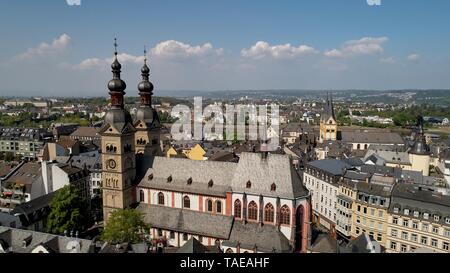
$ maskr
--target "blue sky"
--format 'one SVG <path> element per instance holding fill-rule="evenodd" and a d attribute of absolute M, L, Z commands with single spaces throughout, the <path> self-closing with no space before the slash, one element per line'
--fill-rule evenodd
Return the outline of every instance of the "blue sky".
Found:
<path fill-rule="evenodd" d="M 128 93 L 135 94 L 144 43 L 148 46 L 152 72 L 152 78 L 157 90 L 289 89 L 365 89 L 450 88 L 450 0 L 381 0 L 381 6 L 369 6 L 365 0 L 283 0 L 277 1 L 245 0 L 167 0 L 161 1 L 81 0 L 81 6 L 70 6 L 63 0 L 33 1 L 29 0 L 11 1 L 1 0 L 0 5 L 0 33 L 3 38 L 0 44 L 0 95 L 106 95 L 105 85 L 110 77 L 109 64 L 113 49 L 113 38 L 117 35 L 124 73 L 123 77 L 129 86 Z"/>

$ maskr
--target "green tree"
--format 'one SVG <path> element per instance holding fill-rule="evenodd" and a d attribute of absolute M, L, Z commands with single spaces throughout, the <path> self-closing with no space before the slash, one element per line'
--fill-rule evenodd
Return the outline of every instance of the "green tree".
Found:
<path fill-rule="evenodd" d="M 47 219 L 47 232 L 55 234 L 61 234 L 65 231 L 76 230 L 81 232 L 87 229 L 92 222 L 87 207 L 86 200 L 82 199 L 78 189 L 72 185 L 66 185 L 59 191 L 50 203 L 50 207 L 51 211 Z"/>
<path fill-rule="evenodd" d="M 144 222 L 144 217 L 142 213 L 136 210 L 132 209 L 117 209 L 110 213 L 109 219 L 102 234 L 101 238 L 105 241 L 112 244 L 123 243 L 127 242 L 132 243 L 142 242 L 144 239 L 142 231 L 148 231 L 150 227 Z"/>

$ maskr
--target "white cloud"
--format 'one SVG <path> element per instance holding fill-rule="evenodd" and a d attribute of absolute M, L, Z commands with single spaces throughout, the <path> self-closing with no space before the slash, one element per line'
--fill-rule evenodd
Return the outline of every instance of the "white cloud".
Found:
<path fill-rule="evenodd" d="M 17 61 L 18 60 L 22 60 L 31 59 L 35 57 L 51 55 L 54 54 L 59 53 L 65 50 L 70 43 L 71 39 L 71 38 L 68 34 L 63 34 L 59 37 L 54 39 L 52 43 L 50 44 L 44 42 L 42 43 L 38 46 L 34 48 L 30 48 L 25 52 L 16 56 Z"/>
<path fill-rule="evenodd" d="M 81 0 L 66 0 L 67 4 L 70 6 L 80 6 L 81 4 Z"/>
<path fill-rule="evenodd" d="M 348 57 L 358 55 L 366 55 L 379 54 L 384 52 L 382 45 L 390 40 L 386 37 L 380 37 L 376 38 L 370 37 L 365 37 L 358 40 L 352 40 L 345 42 L 341 49 L 334 49 L 325 51 L 324 55 L 327 57 L 334 58 Z"/>
<path fill-rule="evenodd" d="M 180 58 L 199 57 L 211 55 L 217 55 L 219 56 L 223 54 L 223 48 L 215 49 L 211 43 L 207 43 L 200 45 L 194 46 L 177 41 L 173 40 L 169 40 L 157 44 L 151 51 L 153 55 L 157 57 L 175 59 Z"/>
<path fill-rule="evenodd" d="M 309 46 L 305 45 L 301 45 L 297 47 L 293 46 L 289 44 L 271 46 L 266 42 L 262 41 L 258 41 L 257 43 L 248 49 L 242 49 L 241 54 L 244 58 L 259 59 L 267 58 L 280 59 L 293 59 L 297 57 L 313 54 L 318 52 L 317 50 Z"/>
<path fill-rule="evenodd" d="M 164 42 L 158 43 L 155 47 L 151 49 L 151 58 L 178 59 L 180 60 L 192 57 L 198 58 L 207 56 L 209 57 L 214 56 L 219 56 L 223 55 L 223 48 L 215 49 L 210 43 L 206 43 L 203 45 L 194 46 L 173 40 L 169 40 Z M 87 58 L 73 68 L 78 69 L 105 68 L 112 64 L 113 58 L 105 58 L 103 59 L 94 57 L 94 58 Z M 136 56 L 126 53 L 122 53 L 117 55 L 120 63 L 128 63 L 143 64 L 144 60 L 144 56 Z"/>
<path fill-rule="evenodd" d="M 410 61 L 418 61 L 420 59 L 420 55 L 415 53 L 411 54 L 406 58 Z"/>
<path fill-rule="evenodd" d="M 82 69 L 82 70 L 94 68 L 105 68 L 110 66 L 114 59 L 114 57 L 110 57 L 112 58 L 99 59 L 101 58 L 89 58 L 84 60 L 79 64 L 74 66 L 75 69 Z M 119 62 L 124 63 L 128 63 L 143 64 L 144 62 L 144 56 L 136 56 L 125 53 L 120 53 L 122 54 L 118 54 L 118 58 Z"/>
<path fill-rule="evenodd" d="M 380 63 L 389 64 L 395 64 L 396 62 L 396 60 L 392 57 L 388 57 L 386 58 L 382 58 L 380 59 Z"/>
<path fill-rule="evenodd" d="M 326 57 L 334 58 L 338 58 L 343 57 L 344 53 L 343 55 L 342 51 L 335 49 L 331 49 L 333 50 L 325 51 L 324 54 Z"/>

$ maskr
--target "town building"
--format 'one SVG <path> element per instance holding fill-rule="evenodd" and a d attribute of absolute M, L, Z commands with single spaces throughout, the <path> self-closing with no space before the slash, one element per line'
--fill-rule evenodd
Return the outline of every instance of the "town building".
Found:
<path fill-rule="evenodd" d="M 60 236 L 44 233 L 33 231 L 0 226 L 0 253 L 94 253 L 94 243 L 90 240 L 71 237 Z"/>
<path fill-rule="evenodd" d="M 21 128 L 0 128 L 0 152 L 11 153 L 15 155 L 19 155 L 26 158 L 36 158 L 42 149 L 46 140 L 51 140 L 51 136 L 46 131 L 41 129 Z"/>
<path fill-rule="evenodd" d="M 409 252 L 421 249 L 427 249 L 433 252 L 446 253 L 450 253 L 450 197 L 431 190 L 426 187 L 409 184 L 397 184 L 392 193 L 392 200 L 389 209 L 387 234 L 386 247 L 388 252 L 392 253 Z"/>

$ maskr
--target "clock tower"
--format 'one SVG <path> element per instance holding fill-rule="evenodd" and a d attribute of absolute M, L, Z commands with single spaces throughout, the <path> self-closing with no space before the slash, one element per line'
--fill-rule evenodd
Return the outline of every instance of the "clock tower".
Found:
<path fill-rule="evenodd" d="M 124 98 L 126 86 L 125 82 L 120 78 L 121 66 L 117 58 L 117 44 L 115 41 L 115 56 L 114 61 L 111 66 L 113 77 L 108 84 L 109 93 L 111 98 L 111 107 L 107 112 L 104 119 L 104 125 L 100 131 L 101 138 L 102 176 L 102 185 L 103 207 L 104 221 L 107 222 L 110 212 L 119 208 L 127 208 L 134 202 L 133 197 L 133 183 L 136 173 L 135 164 L 135 135 L 135 131 L 130 113 L 124 107 Z"/>

